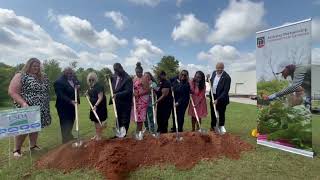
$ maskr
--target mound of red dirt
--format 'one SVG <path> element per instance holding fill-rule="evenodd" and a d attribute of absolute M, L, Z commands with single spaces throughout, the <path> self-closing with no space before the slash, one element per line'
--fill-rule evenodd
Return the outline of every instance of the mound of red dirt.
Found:
<path fill-rule="evenodd" d="M 238 159 L 242 151 L 247 151 L 252 149 L 251 145 L 245 142 L 241 141 L 239 137 L 228 134 L 220 136 L 210 132 L 208 135 L 202 135 L 197 132 L 186 132 L 181 134 L 184 140 L 177 142 L 174 134 L 162 134 L 158 140 L 151 136 L 145 136 L 141 142 L 131 138 L 102 140 L 98 142 L 92 141 L 85 142 L 83 146 L 79 148 L 73 148 L 71 143 L 63 145 L 51 151 L 38 160 L 36 164 L 37 168 L 47 168 L 63 170 L 65 173 L 75 169 L 84 168 L 93 168 L 99 171 L 109 179 L 124 179 L 130 171 L 133 171 L 141 167 L 163 164 L 173 164 L 180 169 L 187 169 L 192 167 L 201 160 L 205 160 L 214 159 L 223 156 L 234 159 Z"/>

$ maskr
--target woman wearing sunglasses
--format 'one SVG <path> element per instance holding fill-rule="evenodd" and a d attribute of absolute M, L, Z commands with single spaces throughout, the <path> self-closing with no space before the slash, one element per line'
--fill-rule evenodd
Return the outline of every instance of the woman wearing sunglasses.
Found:
<path fill-rule="evenodd" d="M 88 87 L 89 85 L 89 91 L 88 89 L 87 94 L 89 97 L 90 101 L 93 106 L 93 110 L 95 110 L 101 122 L 104 122 L 107 118 L 107 110 L 106 97 L 104 91 L 104 87 L 98 83 L 98 80 L 96 72 L 92 72 L 88 74 L 87 79 Z M 95 116 L 92 110 L 90 110 L 90 118 L 95 124 L 96 134 L 92 139 L 97 141 L 101 140 L 102 132 L 103 128 Z"/>

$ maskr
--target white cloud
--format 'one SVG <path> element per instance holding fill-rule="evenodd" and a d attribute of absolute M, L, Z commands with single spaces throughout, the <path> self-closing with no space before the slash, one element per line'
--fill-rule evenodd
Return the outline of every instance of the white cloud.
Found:
<path fill-rule="evenodd" d="M 317 18 L 312 19 L 312 38 L 314 42 L 320 42 L 320 19 L 319 17 L 315 17 Z"/>
<path fill-rule="evenodd" d="M 49 9 L 48 11 L 48 15 L 47 16 L 49 20 L 49 21 L 53 22 L 57 21 L 57 15 L 56 17 L 55 13 L 53 9 Z"/>
<path fill-rule="evenodd" d="M 60 26 L 69 38 L 75 42 L 82 43 L 86 44 L 87 45 L 92 48 L 98 48 L 105 51 L 114 51 L 120 47 L 127 45 L 127 40 L 125 39 L 120 39 L 111 33 L 106 29 L 103 29 L 103 30 L 99 32 L 92 26 L 90 22 L 84 19 L 81 19 L 77 17 L 68 15 L 57 15 L 58 22 Z"/>
<path fill-rule="evenodd" d="M 127 19 L 128 18 L 121 13 L 122 12 L 116 11 L 108 11 L 110 12 L 105 12 L 105 17 L 110 18 L 114 23 L 116 27 L 117 28 L 121 30 L 123 30 L 125 26 L 125 22 Z"/>
<path fill-rule="evenodd" d="M 38 25 L 33 22 L 32 20 L 22 16 L 17 16 L 13 10 L 5 9 L 1 9 L 0 7 L 0 21 L 1 27 L 7 27 L 11 29 L 18 28 L 19 34 L 22 34 L 27 35 L 33 38 L 34 39 L 42 39 L 49 40 L 51 39 L 49 35 Z"/>
<path fill-rule="evenodd" d="M 312 64 L 316 64 L 320 65 L 320 48 L 313 48 L 312 51 Z"/>
<path fill-rule="evenodd" d="M 153 7 L 157 6 L 160 2 L 162 0 L 127 0 L 130 2 L 140 5 L 146 5 L 152 7 Z"/>
<path fill-rule="evenodd" d="M 62 67 L 68 66 L 71 61 L 78 61 L 80 67 L 91 67 L 99 69 L 112 63 L 118 60 L 118 56 L 110 52 L 103 51 L 96 53 L 92 53 L 85 51 L 78 52 L 65 44 L 56 41 L 43 29 L 31 19 L 21 16 L 16 15 L 14 11 L 0 8 L 0 61 L 11 65 L 15 65 L 19 63 L 25 63 L 28 58 L 35 57 L 41 60 L 54 59 L 59 61 Z"/>
<path fill-rule="evenodd" d="M 0 9 L 0 61 L 10 64 L 23 63 L 27 59 L 31 57 L 37 57 L 41 59 L 63 59 L 78 58 L 77 53 L 71 48 L 64 44 L 54 41 L 48 33 L 40 27 L 40 26 L 30 19 L 22 16 L 17 16 L 14 11 L 6 9 Z"/>
<path fill-rule="evenodd" d="M 235 47 L 227 45 L 225 46 L 219 45 L 215 45 L 207 52 L 201 51 L 197 56 L 199 60 L 207 60 L 213 67 L 218 62 L 223 62 L 227 71 L 241 71 L 254 70 L 255 68 L 255 54 L 253 53 L 240 53 Z"/>
<path fill-rule="evenodd" d="M 229 6 L 223 10 L 216 20 L 214 28 L 210 34 L 207 41 L 213 44 L 220 43 L 224 44 L 230 42 L 235 42 L 240 41 L 250 36 L 254 36 L 256 31 L 265 25 L 263 18 L 265 14 L 264 3 L 262 2 L 252 2 L 248 0 L 241 0 L 239 1 L 235 0 L 231 0 Z"/>
<path fill-rule="evenodd" d="M 179 7 L 180 7 L 184 0 L 176 0 L 176 6 Z"/>
<path fill-rule="evenodd" d="M 229 65 L 229 68 L 230 72 L 247 71 L 251 71 L 256 70 L 256 57 L 254 52 L 249 52 L 251 53 L 244 53 L 240 54 L 240 58 L 232 62 L 233 63 Z"/>
<path fill-rule="evenodd" d="M 211 60 L 216 62 L 223 61 L 232 61 L 238 59 L 240 56 L 240 54 L 235 47 L 226 45 L 226 46 L 219 45 L 215 45 L 207 52 L 201 51 L 198 55 L 198 59 L 203 60 Z"/>
<path fill-rule="evenodd" d="M 133 66 L 136 65 L 137 62 L 141 62 L 143 66 L 147 67 L 144 69 L 149 71 L 154 63 L 154 62 L 158 61 L 163 54 L 163 50 L 162 50 L 154 45 L 153 46 L 152 42 L 146 39 L 140 39 L 135 37 L 133 40 L 134 49 L 130 51 L 130 56 L 126 58 L 125 59 L 125 65 L 129 66 Z"/>
<path fill-rule="evenodd" d="M 208 65 L 192 64 L 184 64 L 180 62 L 179 64 L 180 68 L 180 70 L 188 70 L 189 74 L 189 77 L 190 79 L 194 77 L 195 73 L 198 71 L 202 71 L 205 75 L 207 74 L 211 74 L 214 68 L 213 67 Z"/>
<path fill-rule="evenodd" d="M 80 66 L 85 67 L 91 67 L 95 69 L 101 69 L 105 67 L 111 67 L 113 63 L 114 63 L 119 60 L 119 57 L 115 54 L 107 52 L 96 53 L 92 53 L 85 51 L 79 53 L 79 59 L 76 61 L 78 61 Z"/>
<path fill-rule="evenodd" d="M 176 41 L 178 40 L 196 42 L 200 42 L 205 39 L 207 35 L 209 30 L 209 26 L 207 24 L 200 21 L 192 14 L 187 14 L 189 15 L 184 15 L 181 21 L 180 22 L 179 26 L 175 26 L 172 33 L 172 38 Z"/>

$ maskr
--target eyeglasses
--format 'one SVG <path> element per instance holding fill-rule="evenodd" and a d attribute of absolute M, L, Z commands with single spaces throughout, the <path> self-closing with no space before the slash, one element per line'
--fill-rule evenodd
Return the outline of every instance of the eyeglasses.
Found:
<path fill-rule="evenodd" d="M 189 75 L 185 74 L 181 74 L 181 76 L 187 77 Z"/>

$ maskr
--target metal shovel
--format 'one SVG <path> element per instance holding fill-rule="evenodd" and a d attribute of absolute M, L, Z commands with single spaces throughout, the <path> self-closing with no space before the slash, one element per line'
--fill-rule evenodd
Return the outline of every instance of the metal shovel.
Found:
<path fill-rule="evenodd" d="M 210 93 L 211 91 L 212 102 L 214 109 L 215 116 L 217 120 L 216 122 L 216 126 L 215 129 L 216 133 L 220 134 L 220 135 L 222 134 L 219 128 L 219 114 L 216 107 L 214 96 L 213 97 L 212 83 L 209 84 L 211 84 Z"/>
<path fill-rule="evenodd" d="M 116 127 L 114 128 L 113 129 L 116 136 L 117 137 L 122 138 L 126 136 L 126 129 L 123 127 L 119 127 L 119 122 L 117 112 L 116 103 L 115 105 L 115 100 L 112 87 L 111 79 L 109 77 L 108 79 L 109 83 L 110 91 L 112 98 L 113 105 L 115 117 Z"/>
<path fill-rule="evenodd" d="M 134 93 L 135 92 L 133 87 L 133 105 L 134 119 L 137 127 L 138 125 L 137 118 L 136 107 L 136 103 Z M 134 136 L 136 140 L 143 140 L 143 131 L 138 131 L 138 132 L 136 131 Z"/>
<path fill-rule="evenodd" d="M 72 145 L 72 147 L 78 148 L 82 146 L 83 144 L 84 143 L 80 140 L 79 129 L 79 123 L 78 108 L 77 92 L 77 88 L 75 86 L 74 90 L 75 98 L 75 105 L 74 103 L 75 109 L 75 118 L 76 124 L 77 138 L 76 143 L 75 141 Z"/>
<path fill-rule="evenodd" d="M 160 134 L 161 133 L 157 132 L 158 127 L 157 123 L 157 119 L 155 118 L 157 118 L 157 114 L 156 110 L 157 108 L 157 104 L 155 104 L 155 98 L 153 88 L 151 91 L 152 104 L 153 116 L 154 127 L 154 131 L 152 135 L 153 137 L 158 138 L 159 138 Z"/>
<path fill-rule="evenodd" d="M 88 96 L 87 94 L 86 97 L 86 98 L 90 106 L 92 111 L 99 123 L 102 128 L 103 126 L 103 124 L 102 124 L 98 115 L 94 109 L 94 108 L 91 102 L 90 101 L 89 97 Z"/>
<path fill-rule="evenodd" d="M 202 129 L 201 126 L 201 125 L 197 111 L 195 107 L 195 105 L 191 94 L 190 93 L 190 98 L 191 104 L 193 108 L 196 118 L 199 128 L 199 130 L 198 131 L 202 134 L 207 134 L 207 130 L 206 129 Z"/>
<path fill-rule="evenodd" d="M 178 127 L 177 117 L 177 113 L 175 103 L 176 105 L 175 98 L 173 88 L 171 88 L 171 89 L 173 100 L 174 115 L 175 119 L 176 133 L 176 140 L 179 141 L 183 140 L 183 136 L 182 138 L 179 134 Z"/>

